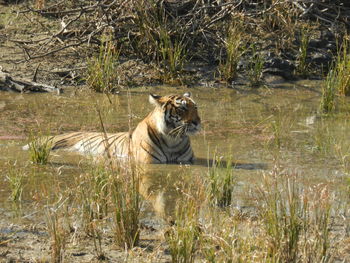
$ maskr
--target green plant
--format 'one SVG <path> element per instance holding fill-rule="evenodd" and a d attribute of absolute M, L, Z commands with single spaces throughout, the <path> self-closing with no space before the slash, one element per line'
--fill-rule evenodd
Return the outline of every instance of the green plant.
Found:
<path fill-rule="evenodd" d="M 326 262 L 329 258 L 329 249 L 330 199 L 327 188 L 323 187 L 313 187 L 308 190 L 301 187 L 296 175 L 290 175 L 282 174 L 275 170 L 270 174 L 264 175 L 263 182 L 258 195 L 260 204 L 259 210 L 266 233 L 269 250 L 267 254 L 270 262 L 299 262 L 304 259 L 308 262 Z"/>
<path fill-rule="evenodd" d="M 170 34 L 166 28 L 159 28 L 159 47 L 161 55 L 161 59 L 163 67 L 166 71 L 167 75 L 170 75 L 165 79 L 173 79 L 179 76 L 179 74 L 182 70 L 186 59 L 186 46 L 183 39 L 177 40 L 178 39 L 172 40 Z"/>
<path fill-rule="evenodd" d="M 95 227 L 97 222 L 94 221 L 101 219 L 105 216 L 107 216 L 108 210 L 108 198 L 109 193 L 108 188 L 108 184 L 111 176 L 112 176 L 111 172 L 100 164 L 94 163 L 89 165 L 89 170 L 85 173 L 81 174 L 78 185 L 76 197 L 76 202 L 80 202 L 81 211 L 81 215 L 85 230 L 88 235 L 96 236 L 97 231 Z"/>
<path fill-rule="evenodd" d="M 50 155 L 52 143 L 52 137 L 47 136 L 43 136 L 40 132 L 38 137 L 30 136 L 30 143 L 28 143 L 29 148 L 30 158 L 33 163 L 40 164 L 47 164 Z"/>
<path fill-rule="evenodd" d="M 110 188 L 111 198 L 114 216 L 113 218 L 114 230 L 114 238 L 119 246 L 131 248 L 138 244 L 139 240 L 140 231 L 139 218 L 141 206 L 139 190 L 140 179 L 140 175 L 137 170 L 137 167 L 130 160 L 129 167 L 125 169 L 121 169 L 117 174 L 110 178 Z"/>
<path fill-rule="evenodd" d="M 173 263 L 189 263 L 194 262 L 197 243 L 200 235 L 200 230 L 198 224 L 198 207 L 195 201 L 192 197 L 187 197 L 183 201 L 178 203 L 176 209 L 175 222 L 173 226 L 166 232 L 165 237 L 169 247 Z"/>
<path fill-rule="evenodd" d="M 274 39 L 274 43 L 277 52 L 292 46 L 293 41 L 295 38 L 296 29 L 298 28 L 298 23 L 301 19 L 297 19 L 298 13 L 292 3 L 285 1 L 272 0 L 264 3 L 265 10 L 262 12 L 259 20 L 254 23 L 259 23 L 259 27 L 263 30 L 262 37 L 266 37 L 268 35 Z"/>
<path fill-rule="evenodd" d="M 253 44 L 252 49 L 252 55 L 250 61 L 249 72 L 248 74 L 251 86 L 256 87 L 260 86 L 262 83 L 263 71 L 264 63 L 264 59 L 261 54 L 259 54 L 256 50 L 255 46 Z"/>
<path fill-rule="evenodd" d="M 270 124 L 270 128 L 272 133 L 273 139 L 273 145 L 277 147 L 279 149 L 282 145 L 283 131 L 282 124 L 282 120 L 281 113 L 278 113 L 278 116 L 272 120 Z"/>
<path fill-rule="evenodd" d="M 213 204 L 218 206 L 223 207 L 231 205 L 232 201 L 233 191 L 235 184 L 235 182 L 233 173 L 233 169 L 230 158 L 226 163 L 226 167 L 221 169 L 221 160 L 219 159 L 213 163 L 212 167 L 210 167 L 209 172 L 208 194 L 209 202 Z"/>
<path fill-rule="evenodd" d="M 316 127 L 315 131 L 312 137 L 313 140 L 312 145 L 312 151 L 313 151 L 322 155 L 328 158 L 332 156 L 334 156 L 335 152 L 336 141 L 330 130 L 330 128 L 325 122 L 321 121 Z"/>
<path fill-rule="evenodd" d="M 184 64 L 187 60 L 187 45 L 189 37 L 188 32 L 186 33 L 184 28 L 181 24 L 180 18 L 169 15 L 164 5 L 156 1 L 141 1 L 137 7 L 136 20 L 143 38 L 139 38 L 134 42 L 138 44 L 134 48 L 136 52 L 146 60 L 157 61 L 158 66 L 165 72 L 161 76 L 162 80 L 166 82 L 172 82 L 180 78 L 180 73 L 182 72 Z"/>
<path fill-rule="evenodd" d="M 339 94 L 340 95 L 345 96 L 349 96 L 350 94 L 350 74 L 349 76 L 350 68 L 350 64 L 349 43 L 349 36 L 345 36 L 343 39 L 341 48 L 338 51 L 338 53 L 335 67 L 334 68 L 337 81 L 335 82 L 336 84 L 336 89 Z"/>
<path fill-rule="evenodd" d="M 10 197 L 11 201 L 15 202 L 19 202 L 22 200 L 23 186 L 24 173 L 23 172 L 19 170 L 14 168 L 15 169 L 11 169 L 6 177 L 10 185 L 11 191 Z"/>
<path fill-rule="evenodd" d="M 58 213 L 57 209 L 60 209 L 57 207 L 55 208 L 48 208 L 46 211 L 46 222 L 49 234 L 50 234 L 51 242 L 51 262 L 57 263 L 64 262 L 64 255 L 66 247 L 67 237 L 68 234 L 61 224 L 57 213 Z"/>
<path fill-rule="evenodd" d="M 319 110 L 320 108 L 320 112 L 327 114 L 335 110 L 336 100 L 336 90 L 339 82 L 339 78 L 338 77 L 337 72 L 335 69 L 331 69 L 328 73 L 325 82 L 323 83 L 321 100 Z"/>
<path fill-rule="evenodd" d="M 88 59 L 88 64 L 86 80 L 88 87 L 93 90 L 97 92 L 102 92 L 106 93 L 113 92 L 117 83 L 118 77 L 116 68 L 119 56 L 119 50 L 116 48 L 110 35 L 102 35 L 101 42 L 98 56 Z"/>
<path fill-rule="evenodd" d="M 308 74 L 309 68 L 309 66 L 307 62 L 307 55 L 308 55 L 307 51 L 309 44 L 310 34 L 307 28 L 305 27 L 303 27 L 301 33 L 301 39 L 300 43 L 299 52 L 297 60 L 297 67 L 296 69 L 298 74 L 299 74 L 304 77 Z"/>
<path fill-rule="evenodd" d="M 232 21 L 227 31 L 227 37 L 224 43 L 225 47 L 226 53 L 225 59 L 220 61 L 219 70 L 220 75 L 223 80 L 230 82 L 237 76 L 237 69 L 238 63 L 241 57 L 245 51 L 245 48 L 243 42 L 243 30 L 241 25 Z"/>

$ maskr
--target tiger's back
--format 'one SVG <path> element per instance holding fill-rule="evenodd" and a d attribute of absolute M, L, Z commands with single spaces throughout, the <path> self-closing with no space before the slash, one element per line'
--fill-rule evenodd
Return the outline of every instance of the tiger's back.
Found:
<path fill-rule="evenodd" d="M 107 150 L 111 156 L 115 156 L 120 158 L 124 158 L 128 155 L 129 147 L 129 140 L 130 134 L 127 132 L 112 133 L 90 132 L 73 132 L 52 137 L 52 150 L 57 150 L 61 149 L 70 151 L 74 151 L 78 152 L 82 154 L 91 155 L 102 155 L 107 153 Z"/>

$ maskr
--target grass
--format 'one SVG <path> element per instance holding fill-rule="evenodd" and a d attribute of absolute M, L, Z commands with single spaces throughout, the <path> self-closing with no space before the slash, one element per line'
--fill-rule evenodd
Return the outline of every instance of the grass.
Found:
<path fill-rule="evenodd" d="M 16 203 L 17 203 L 21 202 L 22 198 L 24 179 L 25 174 L 24 173 L 23 171 L 15 168 L 12 168 L 8 173 L 6 177 L 9 183 L 11 191 L 10 196 L 9 195 L 10 200 Z"/>
<path fill-rule="evenodd" d="M 203 175 L 187 168 L 181 183 L 176 185 L 181 197 L 176 205 L 174 222 L 165 233 L 166 249 L 161 238 L 152 239 L 150 246 L 155 246 L 155 251 L 138 247 L 149 239 L 140 240 L 143 229 L 140 228 L 140 212 L 141 200 L 137 190 L 141 174 L 130 166 L 125 170 L 116 165 L 113 171 L 110 165 L 92 163 L 87 166 L 83 165 L 80 174 L 76 176 L 76 182 L 55 191 L 60 201 L 48 206 L 45 214 L 47 229 L 49 233 L 52 262 L 65 262 L 70 260 L 68 251 L 77 246 L 88 246 L 93 253 L 96 260 L 102 260 L 112 256 L 106 248 L 114 238 L 114 244 L 126 250 L 125 254 L 130 261 L 133 256 L 140 258 L 144 255 L 143 262 L 162 262 L 168 250 L 172 262 L 294 262 L 331 262 L 335 244 L 331 235 L 333 213 L 335 208 L 332 195 L 325 184 L 307 185 L 303 176 L 286 173 L 276 168 L 270 172 L 258 173 L 259 183 L 245 185 L 247 191 L 237 191 L 242 186 L 231 187 L 229 199 L 222 191 L 206 191 L 214 189 L 225 189 L 225 185 L 233 186 L 232 166 L 211 169 L 211 180 L 215 180 L 213 185 L 202 179 Z M 254 212 L 244 213 L 229 205 L 234 199 L 245 200 L 239 192 L 246 192 L 245 196 L 254 202 Z M 43 207 L 39 201 L 36 205 L 40 210 Z M 146 234 L 158 233 L 146 230 Z M 229 185 L 224 178 L 229 178 Z"/>
<path fill-rule="evenodd" d="M 104 163 L 93 163 L 84 174 L 80 177 L 75 190 L 76 196 L 74 202 L 80 207 L 79 212 L 87 235 L 93 237 L 96 254 L 97 258 L 103 258 L 103 253 L 101 247 L 102 238 L 101 229 L 107 218 L 112 218 L 112 227 L 116 244 L 121 247 L 131 248 L 138 244 L 140 228 L 139 221 L 139 217 L 141 206 L 140 196 L 138 192 L 139 186 L 139 175 L 135 168 L 123 169 L 117 166 L 113 167 Z"/>
<path fill-rule="evenodd" d="M 76 191 L 76 200 L 80 205 L 80 214 L 86 234 L 94 237 L 97 231 L 95 227 L 96 225 L 95 220 L 103 219 L 107 215 L 108 211 L 108 181 L 110 176 L 111 176 L 107 169 L 101 166 L 95 164 L 90 164 L 88 170 L 80 176 Z"/>
<path fill-rule="evenodd" d="M 154 1 L 147 1 L 148 8 L 144 8 L 145 1 L 141 1 L 141 4 L 137 6 L 136 21 L 142 36 L 135 41 L 136 45 L 135 49 L 144 60 L 148 60 L 155 61 L 162 72 L 161 77 L 162 81 L 166 83 L 176 83 L 177 79 L 181 81 L 181 75 L 184 65 L 187 61 L 188 51 L 187 45 L 189 37 L 181 25 L 182 22 L 178 18 L 170 16 L 164 7 L 164 4 L 159 4 Z"/>
<path fill-rule="evenodd" d="M 51 262 L 58 263 L 65 262 L 64 260 L 66 247 L 67 239 L 68 234 L 66 229 L 63 227 L 59 217 L 59 211 L 57 211 L 61 208 L 57 206 L 58 207 L 49 207 L 46 209 L 46 213 L 45 215 L 47 228 L 50 236 L 51 242 Z M 63 204 L 59 204 L 60 207 Z"/>
<path fill-rule="evenodd" d="M 264 177 L 263 184 L 258 197 L 262 204 L 260 211 L 264 229 L 266 231 L 269 250 L 267 252 L 268 259 L 272 262 L 311 262 L 328 262 L 330 257 L 329 250 L 330 210 L 331 202 L 331 198 L 328 193 L 328 189 L 323 186 L 317 186 L 307 189 L 301 187 L 297 176 L 284 174 L 274 170 L 270 175 Z"/>
<path fill-rule="evenodd" d="M 102 36 L 98 55 L 88 60 L 88 65 L 86 78 L 87 86 L 91 89 L 97 92 L 107 93 L 114 92 L 116 88 L 118 79 L 117 70 L 117 65 L 119 57 L 119 51 L 116 47 L 110 35 L 106 34 Z"/>
<path fill-rule="evenodd" d="M 166 28 L 161 28 L 159 31 L 159 47 L 161 55 L 161 63 L 166 72 L 164 77 L 165 82 L 168 82 L 179 77 L 186 61 L 186 46 L 183 39 L 179 39 L 172 40 L 170 35 Z"/>
<path fill-rule="evenodd" d="M 33 163 L 40 164 L 44 165 L 48 163 L 50 155 L 51 150 L 52 140 L 49 136 L 45 136 L 41 133 L 40 132 L 38 137 L 34 136 L 30 136 L 29 150 L 30 158 Z"/>
<path fill-rule="evenodd" d="M 333 112 L 336 108 L 337 104 L 336 95 L 345 96 L 350 96 L 350 78 L 349 74 L 350 68 L 349 43 L 349 37 L 347 34 L 343 39 L 342 44 L 338 51 L 336 60 L 329 71 L 323 85 L 322 90 L 322 95 L 320 103 L 320 112 L 327 114 Z"/>
<path fill-rule="evenodd" d="M 282 147 L 284 136 L 285 138 L 286 127 L 287 123 L 285 122 L 288 120 L 285 120 L 283 115 L 280 109 L 279 109 L 276 114 L 276 115 L 271 121 L 269 124 L 269 129 L 271 133 L 272 137 L 272 140 L 270 141 L 270 145 L 279 149 Z"/>
<path fill-rule="evenodd" d="M 227 82 L 232 82 L 237 76 L 237 69 L 238 63 L 242 56 L 245 51 L 245 47 L 244 45 L 242 25 L 235 22 L 231 22 L 227 31 L 227 36 L 224 42 L 226 52 L 225 57 L 220 59 L 219 72 L 222 79 Z"/>
<path fill-rule="evenodd" d="M 195 259 L 200 232 L 199 223 L 198 219 L 199 213 L 198 207 L 196 201 L 191 198 L 187 198 L 182 202 L 178 203 L 176 207 L 175 224 L 165 233 L 165 238 L 168 244 L 173 263 L 190 263 L 195 261 Z"/>
<path fill-rule="evenodd" d="M 335 88 L 339 94 L 339 95 L 344 96 L 349 96 L 350 94 L 350 78 L 349 74 L 350 68 L 349 40 L 349 36 L 347 34 L 343 39 L 342 44 L 339 51 L 338 51 L 336 63 L 334 67 L 335 72 L 337 80 L 338 81 L 334 82 L 336 87 Z"/>
<path fill-rule="evenodd" d="M 296 69 L 297 73 L 303 77 L 304 77 L 308 76 L 309 70 L 309 65 L 307 62 L 307 58 L 308 52 L 307 52 L 309 44 L 310 38 L 310 34 L 308 29 L 306 28 L 308 27 L 303 27 L 301 31 L 301 37 L 299 49 L 299 52 L 297 60 L 297 65 Z"/>
<path fill-rule="evenodd" d="M 339 81 L 337 73 L 335 69 L 331 69 L 328 73 L 325 82 L 323 83 L 322 90 L 322 94 L 320 103 L 319 110 L 321 113 L 328 114 L 334 111 L 335 110 L 336 102 L 336 92 Z"/>
<path fill-rule="evenodd" d="M 253 45 L 251 49 L 252 49 L 252 53 L 249 66 L 249 73 L 248 71 L 249 81 L 251 86 L 256 87 L 260 86 L 263 82 L 263 76 L 264 60 L 263 56 L 259 53 L 257 51 L 255 46 Z"/>
<path fill-rule="evenodd" d="M 208 200 L 214 205 L 221 207 L 225 207 L 231 205 L 232 202 L 235 183 L 234 172 L 230 158 L 226 163 L 226 167 L 221 169 L 221 161 L 219 158 L 212 166 L 209 170 L 208 189 Z"/>
<path fill-rule="evenodd" d="M 140 226 L 139 219 L 141 206 L 140 193 L 139 195 L 140 174 L 137 173 L 136 166 L 130 169 L 124 170 L 125 173 L 120 174 L 113 177 L 110 185 L 111 189 L 112 206 L 114 211 L 113 220 L 114 237 L 117 244 L 122 247 L 132 248 L 138 244 L 140 236 Z"/>
<path fill-rule="evenodd" d="M 321 123 L 317 125 L 317 126 L 314 133 L 312 144 L 312 151 L 318 153 L 323 156 L 327 158 L 332 158 L 335 154 L 335 148 L 337 144 L 336 140 L 331 131 L 329 126 L 323 121 L 321 121 Z"/>

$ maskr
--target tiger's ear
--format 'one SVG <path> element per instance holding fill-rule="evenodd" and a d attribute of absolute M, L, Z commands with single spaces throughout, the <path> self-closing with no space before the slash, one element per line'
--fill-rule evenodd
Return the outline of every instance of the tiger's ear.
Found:
<path fill-rule="evenodd" d="M 150 94 L 149 97 L 149 102 L 154 105 L 157 106 L 161 106 L 160 98 L 163 97 L 155 94 Z"/>
<path fill-rule="evenodd" d="M 186 97 L 190 98 L 191 96 L 191 92 L 187 92 L 182 95 L 185 97 Z"/>

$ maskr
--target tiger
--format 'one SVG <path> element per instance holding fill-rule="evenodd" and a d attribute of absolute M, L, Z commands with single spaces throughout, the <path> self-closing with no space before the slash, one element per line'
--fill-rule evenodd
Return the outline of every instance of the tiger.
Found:
<path fill-rule="evenodd" d="M 51 150 L 56 150 L 61 149 L 96 156 L 108 155 L 110 157 L 120 159 L 126 159 L 131 156 L 137 163 L 166 164 L 174 163 L 181 164 L 190 164 L 194 162 L 194 155 L 189 136 L 198 133 L 201 128 L 201 119 L 198 113 L 197 105 L 191 97 L 191 93 L 187 92 L 182 95 L 170 95 L 162 96 L 154 94 L 149 94 L 149 101 L 155 108 L 137 125 L 135 129 L 129 132 L 108 133 L 100 132 L 73 132 L 49 137 Z"/>

